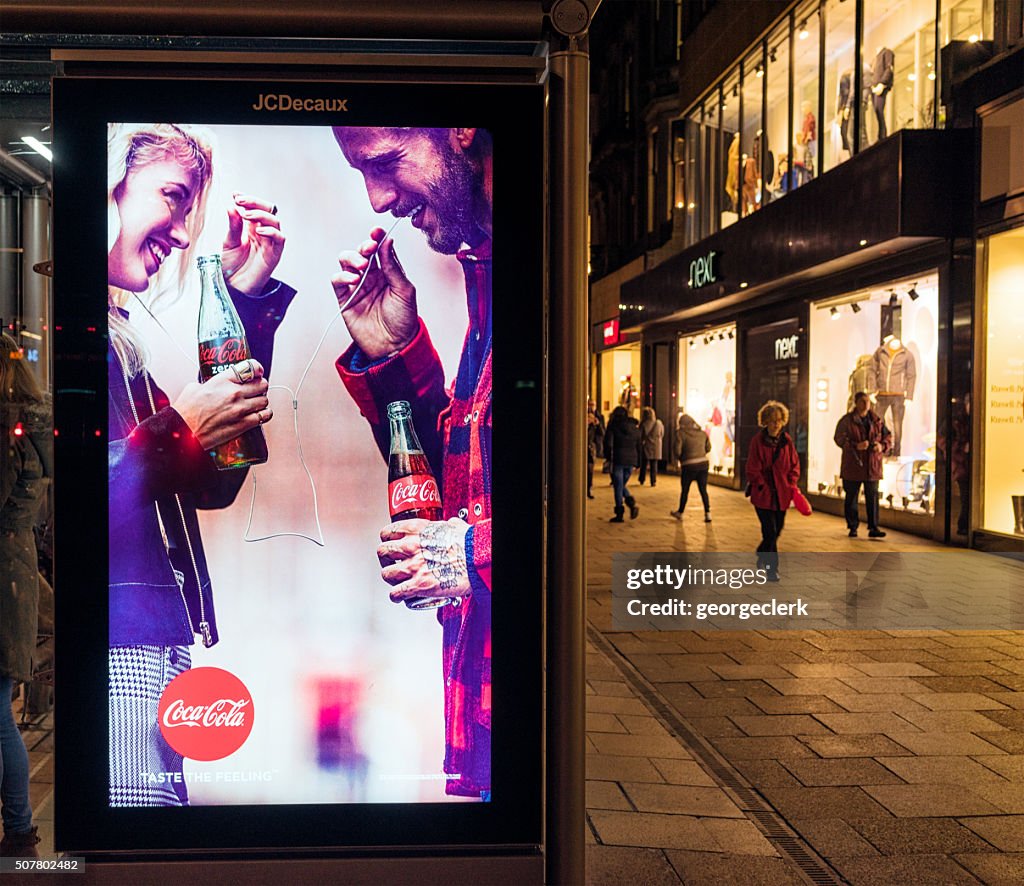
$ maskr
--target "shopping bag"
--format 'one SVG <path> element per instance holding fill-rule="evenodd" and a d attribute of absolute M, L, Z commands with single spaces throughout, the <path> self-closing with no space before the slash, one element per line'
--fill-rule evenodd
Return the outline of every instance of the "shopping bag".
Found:
<path fill-rule="evenodd" d="M 792 501 L 793 505 L 800 514 L 804 516 L 809 516 L 812 512 L 812 506 L 803 494 L 797 487 L 793 487 L 792 492 Z"/>

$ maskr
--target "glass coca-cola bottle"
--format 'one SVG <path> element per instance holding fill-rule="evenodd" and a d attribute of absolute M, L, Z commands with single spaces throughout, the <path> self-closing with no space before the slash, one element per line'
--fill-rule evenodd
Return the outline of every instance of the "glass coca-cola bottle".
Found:
<path fill-rule="evenodd" d="M 417 437 L 413 423 L 411 405 L 406 401 L 395 401 L 387 405 L 387 413 L 390 423 L 390 448 L 388 482 L 389 512 L 393 522 L 417 518 L 433 521 L 443 520 L 442 505 L 438 486 L 426 456 Z M 408 608 L 416 610 L 432 609 L 451 604 L 456 606 L 459 599 L 450 597 L 422 597 L 405 601 Z"/>
<path fill-rule="evenodd" d="M 197 261 L 201 280 L 201 296 L 197 336 L 201 382 L 206 382 L 215 375 L 229 370 L 231 365 L 249 359 L 251 355 L 243 327 L 229 295 L 222 270 L 220 254 L 199 256 Z M 256 426 L 238 437 L 209 451 L 219 471 L 265 463 L 268 459 L 268 450 L 262 427 Z"/>

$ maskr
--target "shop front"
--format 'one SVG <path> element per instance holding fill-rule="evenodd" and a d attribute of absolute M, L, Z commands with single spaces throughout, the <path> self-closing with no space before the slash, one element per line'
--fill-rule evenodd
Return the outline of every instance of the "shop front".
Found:
<path fill-rule="evenodd" d="M 642 364 L 641 344 L 638 335 L 621 335 L 618 318 L 595 324 L 592 329 L 592 349 L 594 364 L 591 375 L 594 387 L 590 393 L 607 422 L 612 410 L 618 406 L 623 406 L 631 416 L 639 420 L 641 407 L 641 386 Z"/>
<path fill-rule="evenodd" d="M 738 443 L 736 438 L 737 398 L 736 369 L 736 324 L 727 324 L 679 337 L 677 346 L 678 362 L 678 413 L 688 413 L 708 434 L 711 445 L 709 456 L 711 482 L 732 486 L 736 484 Z"/>
<path fill-rule="evenodd" d="M 809 313 L 810 352 L 809 391 L 811 406 L 809 417 L 807 490 L 825 499 L 818 505 L 834 512 L 845 495 L 840 474 L 841 451 L 834 441 L 838 421 L 853 408 L 854 394 L 867 392 L 873 408 L 891 434 L 891 447 L 885 457 L 878 492 L 883 521 L 893 522 L 894 512 L 919 519 L 923 534 L 931 534 L 935 512 L 937 448 L 940 442 L 936 420 L 939 311 L 939 276 L 935 269 L 924 273 L 813 301 Z"/>

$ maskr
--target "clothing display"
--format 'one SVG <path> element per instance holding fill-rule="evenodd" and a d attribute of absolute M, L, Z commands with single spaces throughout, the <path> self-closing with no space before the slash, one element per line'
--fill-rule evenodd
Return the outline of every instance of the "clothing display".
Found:
<path fill-rule="evenodd" d="M 877 391 L 874 358 L 872 354 L 863 354 L 858 357 L 854 368 L 849 377 L 849 391 L 847 405 L 847 411 L 853 410 L 854 398 L 855 394 L 862 391 L 871 394 Z"/>
<path fill-rule="evenodd" d="M 883 47 L 877 51 L 871 70 L 870 90 L 871 94 L 871 105 L 876 118 L 878 130 L 877 142 L 887 137 L 887 129 L 884 114 L 888 94 L 893 84 L 895 55 L 891 49 Z"/>
<path fill-rule="evenodd" d="M 730 202 L 730 211 L 738 211 L 738 195 L 740 136 L 738 132 L 733 137 L 728 151 L 725 190 Z"/>
<path fill-rule="evenodd" d="M 883 422 L 886 417 L 886 412 L 891 410 L 892 418 L 890 425 L 893 433 L 892 456 L 899 456 L 906 402 L 913 398 L 916 375 L 916 362 L 913 355 L 898 338 L 890 336 L 875 352 L 873 358 L 876 385 L 877 385 L 876 409 Z"/>

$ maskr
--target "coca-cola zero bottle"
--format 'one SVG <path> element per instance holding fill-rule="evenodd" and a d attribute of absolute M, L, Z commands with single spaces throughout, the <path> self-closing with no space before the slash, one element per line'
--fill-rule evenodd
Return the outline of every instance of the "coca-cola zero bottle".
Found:
<path fill-rule="evenodd" d="M 433 521 L 443 520 L 442 503 L 437 483 L 415 431 L 410 403 L 406 401 L 395 401 L 387 405 L 387 413 L 390 423 L 390 447 L 388 480 L 389 512 L 393 522 L 417 518 Z M 408 608 L 416 610 L 436 608 L 450 604 L 457 605 L 459 599 L 450 597 L 423 597 L 405 601 Z"/>
<path fill-rule="evenodd" d="M 197 336 L 201 381 L 206 382 L 215 375 L 229 370 L 231 365 L 249 359 L 251 355 L 243 326 L 231 300 L 222 271 L 220 254 L 199 256 L 197 261 L 201 280 L 201 296 Z M 268 459 L 268 449 L 262 428 L 257 426 L 209 451 L 219 471 L 265 463 Z"/>

